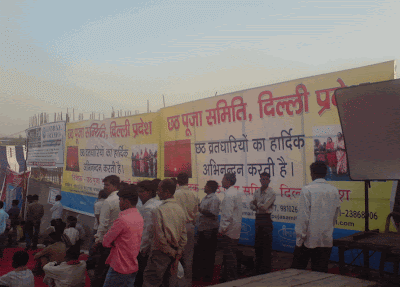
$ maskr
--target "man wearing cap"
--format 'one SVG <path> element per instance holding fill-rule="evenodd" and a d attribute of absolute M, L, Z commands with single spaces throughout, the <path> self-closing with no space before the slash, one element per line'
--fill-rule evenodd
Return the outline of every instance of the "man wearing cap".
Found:
<path fill-rule="evenodd" d="M 238 189 L 234 188 L 234 184 L 236 183 L 236 175 L 233 173 L 226 173 L 222 180 L 222 187 L 226 189 L 224 198 L 220 206 L 221 212 L 221 217 L 219 229 L 219 234 L 222 238 L 223 254 L 223 267 L 221 279 L 221 283 L 236 280 L 238 275 L 237 272 L 237 263 L 236 252 L 241 231 L 242 213 L 242 199 L 241 194 Z"/>
<path fill-rule="evenodd" d="M 158 190 L 159 197 L 162 201 L 161 205 L 153 211 L 154 237 L 152 242 L 150 254 L 146 268 L 144 272 L 144 287 L 165 285 L 163 286 L 175 286 L 177 278 L 177 268 L 185 246 L 187 241 L 186 228 L 186 216 L 184 211 L 174 198 L 174 194 L 176 189 L 176 184 L 170 179 L 165 179 L 159 183 Z"/>
<path fill-rule="evenodd" d="M 194 248 L 195 242 L 194 238 L 195 228 L 195 222 L 199 212 L 199 200 L 197 196 L 194 192 L 189 189 L 188 185 L 188 181 L 189 177 L 186 173 L 180 173 L 177 177 L 177 181 L 179 186 L 174 195 L 175 200 L 180 204 L 185 213 L 187 218 L 186 222 L 187 238 L 187 243 L 184 250 L 181 261 L 184 269 L 185 279 L 185 286 L 192 286 L 192 271 Z"/>
<path fill-rule="evenodd" d="M 122 188 L 117 194 L 119 197 L 120 212 L 118 217 L 114 222 L 112 226 L 103 238 L 103 246 L 107 248 L 111 248 L 111 252 L 105 263 L 110 265 L 103 287 L 113 287 L 117 286 L 121 287 L 126 286 L 134 286 L 135 277 L 138 270 L 138 264 L 137 257 L 139 253 L 144 221 L 136 207 L 138 200 L 138 196 L 137 187 L 134 185 L 130 185 Z"/>

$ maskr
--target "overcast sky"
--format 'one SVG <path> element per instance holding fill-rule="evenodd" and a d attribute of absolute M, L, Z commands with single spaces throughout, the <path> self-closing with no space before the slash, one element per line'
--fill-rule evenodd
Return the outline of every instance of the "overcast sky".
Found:
<path fill-rule="evenodd" d="M 112 108 L 144 112 L 150 100 L 150 110 L 155 111 L 162 107 L 164 94 L 167 106 L 220 94 L 318 74 L 352 68 L 399 58 L 400 42 L 396 32 L 399 26 L 400 1 L 294 1 L 290 0 L 238 1 L 193 1 L 132 1 L 59 1 L 51 0 L 29 1 L 1 0 L 0 5 L 0 135 L 12 135 L 28 128 L 30 116 L 40 112 L 52 113 L 75 109 L 75 113 L 83 112 L 87 120 L 89 112 L 104 113 L 109 118 Z"/>

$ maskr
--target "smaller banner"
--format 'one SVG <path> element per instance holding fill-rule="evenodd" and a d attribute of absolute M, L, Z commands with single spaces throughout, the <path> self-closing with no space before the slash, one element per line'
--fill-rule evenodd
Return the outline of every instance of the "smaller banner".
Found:
<path fill-rule="evenodd" d="M 39 127 L 34 127 L 26 130 L 28 147 L 27 164 L 28 167 L 35 167 L 40 166 L 49 168 L 62 167 L 64 166 L 64 156 L 65 134 L 65 122 L 57 122 L 53 123 L 45 124 Z"/>
<path fill-rule="evenodd" d="M 50 187 L 49 190 L 48 203 L 54 205 L 56 203 L 55 198 L 57 195 L 61 195 L 61 189 L 52 187 Z"/>

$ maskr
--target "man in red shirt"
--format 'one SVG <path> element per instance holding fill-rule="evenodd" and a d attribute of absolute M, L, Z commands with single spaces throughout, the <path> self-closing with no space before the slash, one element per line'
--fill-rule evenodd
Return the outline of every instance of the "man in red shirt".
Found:
<path fill-rule="evenodd" d="M 106 262 L 110 267 L 103 286 L 106 287 L 114 287 L 133 286 L 138 269 L 138 263 L 137 258 L 140 248 L 144 222 L 142 217 L 136 207 L 138 200 L 138 196 L 137 187 L 134 185 L 128 185 L 120 190 L 117 195 L 119 196 L 119 204 L 121 211 L 110 229 L 103 238 L 103 246 L 112 249 Z"/>

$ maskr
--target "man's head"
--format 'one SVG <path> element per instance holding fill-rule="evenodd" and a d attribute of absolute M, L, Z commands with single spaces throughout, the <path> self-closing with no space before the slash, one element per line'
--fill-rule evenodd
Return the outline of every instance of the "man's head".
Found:
<path fill-rule="evenodd" d="M 123 187 L 117 194 L 119 197 L 119 204 L 121 211 L 131 208 L 135 208 L 138 201 L 138 195 L 137 186 L 132 184 L 131 185 Z"/>
<path fill-rule="evenodd" d="M 178 186 L 183 186 L 188 185 L 189 178 L 188 174 L 184 173 L 179 173 L 181 174 L 178 174 L 177 179 L 177 183 L 180 185 Z"/>
<path fill-rule="evenodd" d="M 140 182 L 137 185 L 138 189 L 138 193 L 139 197 L 143 204 L 145 204 L 147 201 L 156 196 L 157 190 L 158 189 L 154 189 L 154 184 L 151 182 L 153 181 L 145 180 Z"/>
<path fill-rule="evenodd" d="M 176 190 L 176 184 L 170 179 L 164 179 L 159 183 L 158 190 L 158 195 L 161 200 L 165 200 L 169 198 L 173 198 L 173 196 Z"/>
<path fill-rule="evenodd" d="M 267 188 L 270 182 L 270 174 L 266 172 L 264 172 L 260 174 L 260 181 L 261 185 L 263 188 Z"/>
<path fill-rule="evenodd" d="M 28 202 L 28 203 L 32 203 L 33 201 L 32 195 L 28 195 L 26 198 Z"/>
<path fill-rule="evenodd" d="M 314 180 L 320 178 L 325 178 L 325 177 L 327 173 L 327 167 L 325 163 L 321 161 L 316 161 L 310 165 L 310 168 L 312 180 Z"/>
<path fill-rule="evenodd" d="M 19 202 L 19 200 L 13 200 L 12 202 L 12 206 L 18 206 Z"/>
<path fill-rule="evenodd" d="M 3 201 L 0 201 L 0 209 L 2 209 L 4 205 Z"/>
<path fill-rule="evenodd" d="M 27 252 L 23 251 L 16 251 L 13 256 L 12 259 L 12 267 L 15 269 L 21 267 L 26 266 L 29 260 L 29 255 Z"/>
<path fill-rule="evenodd" d="M 103 180 L 104 186 L 104 190 L 109 194 L 111 194 L 113 192 L 118 190 L 120 185 L 120 179 L 118 176 L 114 175 L 112 175 L 105 177 Z"/>
<path fill-rule="evenodd" d="M 77 222 L 77 218 L 74 216 L 71 215 L 67 217 L 67 223 L 73 222 Z"/>
<path fill-rule="evenodd" d="M 210 180 L 209 182 L 208 180 L 204 188 L 205 193 L 208 194 L 215 193 L 217 191 L 218 187 L 218 183 L 216 181 Z"/>
<path fill-rule="evenodd" d="M 98 195 L 98 199 L 106 199 L 108 196 L 107 192 L 103 189 L 101 190 L 100 190 Z"/>
<path fill-rule="evenodd" d="M 38 201 L 39 200 L 39 196 L 36 194 L 35 193 L 32 197 L 33 202 L 34 201 Z"/>
<path fill-rule="evenodd" d="M 56 232 L 53 232 L 49 234 L 50 240 L 51 238 L 52 243 L 59 242 L 61 241 L 61 234 Z"/>
<path fill-rule="evenodd" d="M 226 173 L 223 178 L 222 181 L 222 187 L 226 189 L 227 189 L 232 186 L 236 183 L 236 177 L 235 173 Z"/>
<path fill-rule="evenodd" d="M 61 201 L 62 197 L 61 195 L 57 195 L 55 198 L 56 201 Z"/>

